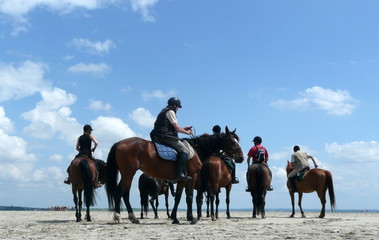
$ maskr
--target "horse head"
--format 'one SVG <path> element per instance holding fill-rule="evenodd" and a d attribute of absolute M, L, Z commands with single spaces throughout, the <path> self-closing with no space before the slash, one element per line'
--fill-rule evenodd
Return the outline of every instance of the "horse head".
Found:
<path fill-rule="evenodd" d="M 244 156 L 241 148 L 239 144 L 239 138 L 237 134 L 234 132 L 236 132 L 236 128 L 233 132 L 229 131 L 228 127 L 226 125 L 225 132 L 225 139 L 222 149 L 226 154 L 234 158 L 234 160 L 238 163 L 242 163 L 244 159 Z"/>
<path fill-rule="evenodd" d="M 289 161 L 287 159 L 286 170 L 287 175 L 294 169 L 291 165 Z"/>

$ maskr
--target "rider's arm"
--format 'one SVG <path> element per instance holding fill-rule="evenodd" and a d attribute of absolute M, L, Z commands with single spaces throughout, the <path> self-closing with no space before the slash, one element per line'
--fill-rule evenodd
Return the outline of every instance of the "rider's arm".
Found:
<path fill-rule="evenodd" d="M 91 150 L 93 153 L 95 151 L 98 145 L 98 143 L 95 137 L 91 135 L 92 136 L 90 136 L 92 141 L 94 142 L 94 146 Z"/>
<path fill-rule="evenodd" d="M 248 168 L 250 165 L 251 156 L 248 156 L 247 161 Z"/>
<path fill-rule="evenodd" d="M 310 158 L 313 162 L 316 169 L 318 166 L 315 161 L 313 156 L 307 155 L 308 160 Z"/>
<path fill-rule="evenodd" d="M 79 139 L 80 138 L 77 139 L 76 150 L 79 151 L 80 150 Z"/>
<path fill-rule="evenodd" d="M 193 127 L 187 127 L 183 128 L 177 123 L 172 123 L 172 124 L 177 132 L 180 133 L 181 133 L 185 134 L 190 135 L 192 134 L 192 130 L 190 129 Z"/>

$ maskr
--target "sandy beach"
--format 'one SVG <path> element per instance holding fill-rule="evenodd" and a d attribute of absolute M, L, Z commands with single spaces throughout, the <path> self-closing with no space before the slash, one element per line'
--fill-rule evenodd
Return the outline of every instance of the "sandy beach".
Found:
<path fill-rule="evenodd" d="M 196 224 L 192 225 L 185 220 L 185 212 L 178 212 L 180 225 L 173 225 L 166 217 L 163 211 L 159 212 L 160 219 L 154 219 L 152 212 L 149 212 L 148 219 L 142 219 L 140 224 L 133 224 L 128 221 L 126 212 L 122 212 L 123 223 L 118 224 L 112 223 L 112 212 L 102 211 L 92 211 L 93 222 L 75 222 L 75 211 L 0 211 L 0 239 L 71 239 L 75 240 L 80 239 L 379 239 L 379 213 L 362 212 L 352 213 L 327 212 L 325 219 L 319 219 L 316 212 L 306 212 L 307 218 L 301 218 L 299 213 L 293 218 L 289 218 L 290 212 L 276 212 L 270 211 L 266 213 L 266 219 L 251 219 L 252 213 L 247 211 L 231 211 L 232 219 L 226 219 L 225 212 L 221 212 L 219 220 L 213 221 L 209 218 L 204 218 Z"/>

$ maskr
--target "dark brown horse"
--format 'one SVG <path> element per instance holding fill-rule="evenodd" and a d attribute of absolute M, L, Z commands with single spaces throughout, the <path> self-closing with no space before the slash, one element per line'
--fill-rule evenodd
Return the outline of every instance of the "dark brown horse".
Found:
<path fill-rule="evenodd" d="M 144 173 L 141 173 L 139 180 L 139 185 L 138 183 L 140 193 L 141 213 L 141 219 L 143 219 L 144 215 L 147 216 L 148 209 L 148 205 L 149 201 L 154 212 L 155 218 L 158 219 L 158 210 L 159 202 L 158 198 L 160 194 L 165 196 L 165 200 L 166 212 L 169 219 L 170 217 L 168 201 L 169 191 L 170 190 L 173 197 L 175 197 L 175 192 L 173 183 L 170 181 L 152 178 Z M 150 195 L 150 200 L 148 199 Z"/>
<path fill-rule="evenodd" d="M 114 221 L 120 221 L 120 208 L 121 198 L 123 198 L 128 212 L 129 218 L 133 223 L 140 223 L 135 216 L 129 201 L 129 196 L 131 184 L 136 171 L 139 169 L 150 176 L 158 179 L 175 180 L 176 162 L 165 160 L 158 156 L 156 150 L 154 143 L 137 137 L 133 137 L 121 141 L 113 145 L 108 156 L 107 163 L 107 172 L 106 189 L 108 200 L 109 208 L 115 210 Z M 187 173 L 193 179 L 188 181 L 178 181 L 177 186 L 177 190 L 175 198 L 175 204 L 173 208 L 171 216 L 174 224 L 178 224 L 177 214 L 177 210 L 184 187 L 186 188 L 187 218 L 192 223 L 196 222 L 193 217 L 192 212 L 193 191 L 197 177 L 200 171 L 202 164 L 196 152 L 193 157 L 187 161 L 186 167 Z M 222 150 L 225 152 L 233 152 L 240 151 L 240 147 L 234 137 L 234 134 L 226 128 L 226 133 L 221 135 L 216 135 L 196 137 L 192 140 L 200 142 L 212 153 L 218 152 Z M 120 172 L 121 178 L 119 182 L 117 181 L 118 177 L 118 172 Z"/>
<path fill-rule="evenodd" d="M 218 154 L 209 157 L 203 164 L 201 172 L 201 181 L 197 196 L 197 207 L 198 219 L 200 219 L 202 215 L 202 202 L 203 192 L 207 192 L 207 210 L 210 204 L 210 216 L 213 221 L 218 218 L 218 209 L 220 201 L 219 198 L 220 189 L 225 187 L 226 191 L 226 210 L 227 218 L 231 219 L 229 206 L 230 204 L 230 192 L 232 188 L 232 176 L 229 170 L 225 164 L 221 157 L 228 157 L 226 156 L 221 156 Z M 242 158 L 238 158 L 237 162 L 240 163 L 243 161 L 243 154 L 242 153 Z M 216 212 L 214 209 L 214 203 L 216 197 Z M 206 215 L 209 216 L 209 210 Z M 225 161 L 233 161 L 231 159 Z"/>
<path fill-rule="evenodd" d="M 71 163 L 69 169 L 69 176 L 71 183 L 72 187 L 73 199 L 75 206 L 76 214 L 75 214 L 77 223 L 81 221 L 82 199 L 82 193 L 84 189 L 84 200 L 86 207 L 86 217 L 87 221 L 91 221 L 90 210 L 90 206 L 95 206 L 95 194 L 94 183 L 96 175 L 96 166 L 95 161 L 97 162 L 99 170 L 99 179 L 103 184 L 105 180 L 106 165 L 104 161 L 98 160 L 93 160 L 85 156 L 77 156 Z"/>
<path fill-rule="evenodd" d="M 253 163 L 248 167 L 248 171 L 247 178 L 248 187 L 251 191 L 250 192 L 252 197 L 253 209 L 253 213 L 252 217 L 255 218 L 257 214 L 261 214 L 262 218 L 265 218 L 265 199 L 267 192 L 272 180 L 268 166 L 264 163 Z"/>
<path fill-rule="evenodd" d="M 305 173 L 304 177 L 300 182 L 296 182 L 296 186 L 299 197 L 298 205 L 300 209 L 303 218 L 306 218 L 301 205 L 302 197 L 303 193 L 310 193 L 316 191 L 322 205 L 322 208 L 320 213 L 319 218 L 323 218 L 325 215 L 326 191 L 328 190 L 330 199 L 331 209 L 333 212 L 335 209 L 335 203 L 336 205 L 335 199 L 333 183 L 332 175 L 330 171 L 317 168 L 314 168 Z M 292 213 L 290 217 L 294 217 L 295 213 L 294 204 L 294 192 L 290 190 L 292 186 L 290 180 L 287 180 L 287 188 L 289 189 L 289 193 L 291 197 Z M 287 175 L 294 169 L 290 167 L 288 160 L 286 169 Z"/>

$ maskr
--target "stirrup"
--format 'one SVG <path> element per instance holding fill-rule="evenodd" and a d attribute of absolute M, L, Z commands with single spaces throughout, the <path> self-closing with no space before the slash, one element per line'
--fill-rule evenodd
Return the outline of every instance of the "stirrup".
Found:
<path fill-rule="evenodd" d="M 192 177 L 188 176 L 184 174 L 180 174 L 176 176 L 176 180 L 192 180 Z"/>
<path fill-rule="evenodd" d="M 245 191 L 247 192 L 251 192 L 251 188 L 250 190 L 248 186 Z"/>
<path fill-rule="evenodd" d="M 239 179 L 236 177 L 232 180 L 232 184 L 238 184 L 239 183 Z"/>
<path fill-rule="evenodd" d="M 267 189 L 267 191 L 273 191 L 273 187 L 270 185 Z"/>
<path fill-rule="evenodd" d="M 64 181 L 64 183 L 70 185 L 70 183 L 71 183 L 69 178 L 66 178 Z"/>

